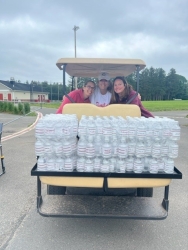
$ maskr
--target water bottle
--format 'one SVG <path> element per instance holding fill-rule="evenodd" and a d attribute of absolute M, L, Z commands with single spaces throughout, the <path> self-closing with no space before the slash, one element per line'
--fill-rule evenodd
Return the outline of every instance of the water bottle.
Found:
<path fill-rule="evenodd" d="M 77 164 L 77 155 L 73 154 L 75 155 L 72 155 L 73 169 L 73 171 L 76 170 Z"/>
<path fill-rule="evenodd" d="M 169 119 L 164 117 L 162 120 L 162 139 L 165 141 L 170 139 L 171 135 L 171 130 L 169 126 Z"/>
<path fill-rule="evenodd" d="M 73 162 L 72 158 L 69 156 L 65 158 L 64 161 L 64 171 L 67 172 L 73 172 L 74 169 Z"/>
<path fill-rule="evenodd" d="M 103 121 L 101 117 L 97 116 L 95 120 L 96 132 L 97 135 L 102 136 L 103 132 Z"/>
<path fill-rule="evenodd" d="M 117 157 L 118 153 L 118 143 L 117 138 L 118 137 L 114 136 L 112 138 L 112 157 Z"/>
<path fill-rule="evenodd" d="M 82 136 L 87 134 L 87 118 L 84 114 L 81 118 L 80 123 L 79 121 L 78 132 L 78 136 L 81 137 L 82 137 Z"/>
<path fill-rule="evenodd" d="M 158 164 L 158 172 L 164 172 L 165 168 L 165 159 L 163 156 L 162 158 L 158 158 L 157 160 Z"/>
<path fill-rule="evenodd" d="M 72 135 L 72 127 L 70 126 L 71 124 L 70 123 L 70 119 L 67 118 L 69 117 L 65 117 L 64 123 L 63 121 L 62 133 L 64 140 L 69 140 L 69 139 Z"/>
<path fill-rule="evenodd" d="M 144 142 L 140 139 L 138 139 L 137 142 L 135 152 L 136 157 L 140 158 L 145 156 L 145 147 Z"/>
<path fill-rule="evenodd" d="M 36 124 L 35 131 L 35 137 L 39 140 L 43 138 L 44 138 L 45 134 L 45 129 L 43 121 L 43 119 L 39 119 L 38 123 Z"/>
<path fill-rule="evenodd" d="M 78 133 L 78 120 L 76 115 L 73 115 L 72 118 L 72 133 L 73 137 L 76 137 Z"/>
<path fill-rule="evenodd" d="M 94 163 L 92 158 L 86 158 L 85 164 L 85 168 L 84 171 L 87 172 L 93 172 L 94 168 Z"/>
<path fill-rule="evenodd" d="M 149 117 L 151 118 L 150 119 L 146 119 L 145 124 L 146 130 L 146 134 L 145 139 L 149 141 L 151 141 L 153 137 L 153 133 L 154 129 L 153 124 L 154 118 Z"/>
<path fill-rule="evenodd" d="M 93 136 L 89 136 L 88 139 L 88 143 L 86 145 L 86 157 L 89 158 L 93 158 L 95 156 L 95 152 L 94 137 Z"/>
<path fill-rule="evenodd" d="M 136 123 L 137 127 L 137 139 L 140 140 L 144 140 L 146 136 L 146 129 L 144 121 L 142 121 L 142 120 L 138 118 L 134 119 L 138 122 Z"/>
<path fill-rule="evenodd" d="M 153 139 L 156 141 L 160 141 L 162 137 L 162 127 L 160 122 L 157 118 L 154 122 L 153 127 L 154 125 L 153 134 Z"/>
<path fill-rule="evenodd" d="M 95 152 L 95 156 L 99 156 L 98 157 L 102 155 L 102 144 L 101 135 L 98 135 L 97 133 L 97 135 L 94 142 Z"/>
<path fill-rule="evenodd" d="M 71 142 L 66 140 L 64 140 L 62 145 L 63 147 L 63 156 L 67 157 L 71 156 L 72 152 Z"/>
<path fill-rule="evenodd" d="M 159 141 L 158 140 L 157 138 L 153 143 L 152 152 L 152 157 L 157 158 L 161 157 L 161 145 Z"/>
<path fill-rule="evenodd" d="M 83 158 L 86 154 L 86 142 L 87 144 L 85 137 L 86 136 L 82 136 L 79 140 L 77 146 L 77 155 L 81 157 L 82 156 Z"/>
<path fill-rule="evenodd" d="M 178 149 L 179 147 L 177 143 L 175 142 L 177 141 L 170 141 L 169 144 L 169 152 L 168 156 L 171 158 L 177 158 L 178 156 Z"/>
<path fill-rule="evenodd" d="M 164 170 L 165 172 L 171 174 L 169 173 L 174 173 L 174 163 L 173 159 L 169 158 L 167 158 L 165 162 L 165 169 Z"/>
<path fill-rule="evenodd" d="M 45 137 L 50 140 L 54 139 L 55 135 L 55 128 L 53 122 L 53 120 L 49 120 L 51 119 L 47 120 L 44 124 L 45 130 Z"/>
<path fill-rule="evenodd" d="M 158 173 L 158 162 L 156 158 L 151 158 L 149 165 L 149 172 L 152 173 Z"/>
<path fill-rule="evenodd" d="M 48 141 L 46 141 L 44 145 L 44 148 L 45 156 L 50 157 L 52 157 L 53 156 L 55 152 L 54 152 L 52 144 Z"/>
<path fill-rule="evenodd" d="M 63 142 L 57 141 L 55 142 L 54 142 L 53 146 L 55 153 L 56 156 L 58 157 L 62 157 L 63 153 L 63 147 L 62 143 Z"/>
<path fill-rule="evenodd" d="M 55 160 L 55 170 L 58 171 L 64 171 L 64 159 L 60 157 L 57 157 Z"/>
<path fill-rule="evenodd" d="M 130 140 L 131 141 L 135 140 L 137 132 L 137 128 L 135 120 L 132 118 L 128 118 L 128 124 L 127 122 L 128 126 L 128 137 Z"/>
<path fill-rule="evenodd" d="M 151 156 L 152 152 L 152 147 L 153 145 L 151 140 L 150 139 L 146 139 L 144 143 L 145 149 L 145 156 L 147 157 Z"/>
<path fill-rule="evenodd" d="M 149 166 L 151 158 L 152 157 L 144 157 L 143 159 L 144 165 L 143 173 L 144 172 L 148 172 L 149 170 Z"/>
<path fill-rule="evenodd" d="M 124 139 L 128 138 L 128 125 L 126 120 L 122 118 L 123 119 L 119 119 L 119 134 L 120 138 L 124 138 L 122 137 L 126 138 Z"/>
<path fill-rule="evenodd" d="M 38 156 L 44 156 L 45 153 L 44 144 L 42 141 L 38 140 L 35 142 L 35 155 Z"/>
<path fill-rule="evenodd" d="M 103 121 L 103 131 L 102 129 L 103 133 L 103 136 L 106 137 L 106 136 L 111 137 L 112 133 L 112 127 L 110 123 L 109 118 L 107 118 L 106 121 Z"/>
<path fill-rule="evenodd" d="M 76 169 L 78 172 L 84 172 L 85 170 L 85 158 L 83 157 L 79 157 L 77 160 L 77 164 Z"/>
<path fill-rule="evenodd" d="M 128 142 L 128 156 L 134 156 L 135 155 L 136 147 L 136 141 L 134 138 L 132 140 L 131 138 Z"/>
<path fill-rule="evenodd" d="M 46 171 L 47 170 L 46 165 L 46 163 L 44 157 L 39 157 L 37 161 L 37 170 L 40 171 Z"/>
<path fill-rule="evenodd" d="M 54 131 L 55 135 L 55 140 L 58 141 L 62 141 L 63 137 L 63 123 L 61 118 L 55 125 L 54 127 L 55 133 Z"/>
<path fill-rule="evenodd" d="M 95 136 L 97 128 L 96 130 L 96 127 L 95 122 L 93 117 L 91 116 L 89 116 L 87 128 L 87 135 L 91 136 Z"/>
<path fill-rule="evenodd" d="M 125 173 L 126 171 L 126 163 L 124 158 L 118 158 L 117 161 L 117 168 L 116 168 L 118 173 Z"/>
<path fill-rule="evenodd" d="M 72 150 L 72 154 L 75 155 L 76 155 L 77 151 L 77 138 L 72 138 L 70 139 Z"/>
<path fill-rule="evenodd" d="M 122 137 L 120 141 L 120 143 L 118 147 L 118 157 L 121 158 L 126 158 L 128 155 L 128 143 L 127 145 L 125 137 Z"/>
<path fill-rule="evenodd" d="M 140 158 L 136 157 L 134 160 L 134 164 L 133 169 L 134 173 L 142 173 L 144 169 L 144 162 L 142 158 Z"/>
<path fill-rule="evenodd" d="M 117 158 L 113 157 L 109 159 L 111 160 L 110 161 L 109 172 L 114 173 L 112 172 L 116 172 L 116 159 Z"/>
<path fill-rule="evenodd" d="M 132 172 L 134 167 L 134 158 L 132 156 L 128 156 L 130 157 L 126 158 L 126 171 L 128 172 Z"/>
<path fill-rule="evenodd" d="M 117 130 L 118 132 L 118 127 L 117 120 L 114 116 L 110 116 L 110 124 L 112 128 L 112 136 L 113 138 L 117 138 L 118 135 Z"/>
<path fill-rule="evenodd" d="M 105 136 L 104 140 L 104 144 L 102 146 L 102 157 L 105 158 L 110 158 L 112 155 L 112 148 L 110 144 L 110 140 L 108 136 Z"/>
<path fill-rule="evenodd" d="M 96 157 L 95 159 L 94 157 L 94 170 L 92 171 L 96 172 L 100 172 L 101 170 L 101 158 L 100 157 Z"/>
<path fill-rule="evenodd" d="M 106 173 L 110 172 L 109 171 L 110 165 L 109 159 L 103 159 L 101 166 L 101 172 Z"/>
<path fill-rule="evenodd" d="M 54 157 L 50 158 L 47 158 L 46 161 L 46 165 L 47 171 L 55 171 L 56 170 L 55 159 Z"/>
<path fill-rule="evenodd" d="M 169 155 L 169 141 L 167 140 L 162 140 L 161 147 L 161 156 L 164 157 Z"/>
<path fill-rule="evenodd" d="M 172 140 L 176 141 L 180 139 L 180 127 L 178 121 L 172 120 L 171 123 L 171 140 Z"/>

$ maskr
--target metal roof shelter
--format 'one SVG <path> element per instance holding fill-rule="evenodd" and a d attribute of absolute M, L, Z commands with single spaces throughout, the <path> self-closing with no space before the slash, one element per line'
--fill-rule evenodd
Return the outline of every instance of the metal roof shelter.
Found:
<path fill-rule="evenodd" d="M 64 71 L 63 72 L 63 85 L 65 90 L 65 73 L 66 73 L 73 77 L 93 77 L 97 78 L 102 72 L 105 72 L 110 74 L 111 78 L 115 78 L 117 76 L 125 76 L 125 77 L 136 71 L 137 71 L 137 92 L 139 88 L 139 71 L 145 68 L 146 65 L 144 61 L 140 59 L 123 59 L 101 58 L 60 58 L 57 62 L 56 64 L 59 69 Z"/>
<path fill-rule="evenodd" d="M 105 72 L 109 73 L 112 78 L 118 76 L 127 76 L 134 72 L 136 70 L 136 66 L 139 66 L 139 70 L 140 70 L 144 69 L 146 65 L 144 61 L 140 59 L 121 59 L 101 58 L 62 58 L 58 60 L 56 64 L 59 69 L 63 70 L 64 66 L 66 66 L 65 72 L 71 76 L 80 77 L 98 77 L 98 76 L 101 72 Z"/>

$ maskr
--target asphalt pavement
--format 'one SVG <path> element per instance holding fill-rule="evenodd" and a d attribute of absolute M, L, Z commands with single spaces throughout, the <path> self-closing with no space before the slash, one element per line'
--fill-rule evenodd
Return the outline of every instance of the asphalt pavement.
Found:
<path fill-rule="evenodd" d="M 40 249 L 44 250 L 53 249 L 80 250 L 87 249 L 97 249 L 119 250 L 124 249 L 131 250 L 135 249 L 144 250 L 158 249 L 169 250 L 188 250 L 188 244 L 187 238 L 188 232 L 188 169 L 188 118 L 186 118 L 188 111 L 172 111 L 170 112 L 154 112 L 154 115 L 171 117 L 179 121 L 181 128 L 181 138 L 179 142 L 179 156 L 175 161 L 175 165 L 183 174 L 183 180 L 171 180 L 169 199 L 170 201 L 168 218 L 162 221 L 149 221 L 110 219 L 79 219 L 57 218 L 49 218 L 40 216 L 36 210 L 36 177 L 31 177 L 30 172 L 36 161 L 34 150 L 35 137 L 34 134 L 34 129 L 24 134 L 3 142 L 3 151 L 5 158 L 6 173 L 0 177 L 0 250 L 21 250 L 26 249 L 31 250 Z M 24 129 L 28 127 L 35 122 L 36 117 L 23 117 L 18 123 L 18 120 L 3 127 L 3 137 Z M 7 123 L 16 117 L 11 115 L 0 114 L 0 122 Z M 47 109 L 43 108 L 40 112 L 44 114 L 55 113 L 55 109 Z M 157 188 L 154 192 L 154 196 L 163 195 L 163 189 Z M 47 188 L 43 185 L 43 192 Z"/>

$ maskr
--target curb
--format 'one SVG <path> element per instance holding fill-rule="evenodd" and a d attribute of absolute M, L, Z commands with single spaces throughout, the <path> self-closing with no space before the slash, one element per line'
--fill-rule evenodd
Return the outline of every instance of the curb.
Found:
<path fill-rule="evenodd" d="M 32 125 L 27 128 L 20 131 L 4 137 L 3 136 L 1 141 L 3 142 L 16 137 L 20 135 L 24 134 L 30 131 L 35 128 L 36 125 L 39 119 L 43 117 L 43 114 L 37 111 L 36 112 L 38 113 L 37 117 L 35 121 Z"/>

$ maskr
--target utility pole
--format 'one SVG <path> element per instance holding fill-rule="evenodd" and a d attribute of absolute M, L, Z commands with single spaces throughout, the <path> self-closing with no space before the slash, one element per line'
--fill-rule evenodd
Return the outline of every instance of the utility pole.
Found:
<path fill-rule="evenodd" d="M 52 84 L 50 82 L 51 90 L 51 102 L 52 100 Z"/>

